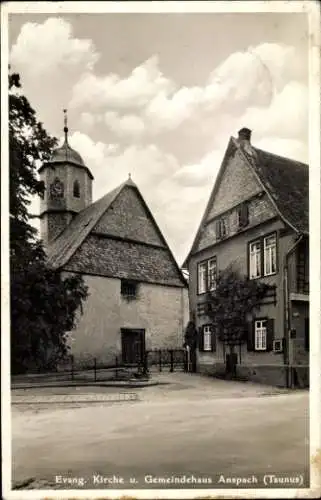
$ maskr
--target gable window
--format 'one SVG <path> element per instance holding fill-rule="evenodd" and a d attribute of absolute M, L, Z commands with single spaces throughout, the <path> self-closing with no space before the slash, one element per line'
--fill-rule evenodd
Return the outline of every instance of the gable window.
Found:
<path fill-rule="evenodd" d="M 78 180 L 76 180 L 73 185 L 73 196 L 76 198 L 80 198 L 80 186 Z"/>
<path fill-rule="evenodd" d="M 202 262 L 198 264 L 198 294 L 207 293 L 205 292 L 215 290 L 216 286 L 217 274 L 217 261 L 216 257 L 212 257 L 212 258 L 206 261 Z"/>
<path fill-rule="evenodd" d="M 257 278 L 261 276 L 261 244 L 260 240 L 258 240 L 251 243 L 250 242 L 249 251 L 250 255 L 249 256 L 249 269 L 250 279 L 252 279 Z"/>
<path fill-rule="evenodd" d="M 262 276 L 269 276 L 275 274 L 277 271 L 277 242 L 276 233 L 266 236 L 249 243 L 249 278 L 252 279 L 258 278 Z"/>
<path fill-rule="evenodd" d="M 264 275 L 267 276 L 275 273 L 276 271 L 276 236 L 275 234 L 264 238 Z"/>
<path fill-rule="evenodd" d="M 228 230 L 227 220 L 226 218 L 222 218 L 216 221 L 216 236 L 217 240 L 219 240 L 224 238 L 227 236 Z"/>
<path fill-rule="evenodd" d="M 121 295 L 127 298 L 136 298 L 137 296 L 137 290 L 138 286 L 136 282 L 131 281 L 127 280 L 121 280 Z"/>
<path fill-rule="evenodd" d="M 238 228 L 240 229 L 245 227 L 249 224 L 249 220 L 248 203 L 244 202 L 237 210 L 237 220 Z"/>
<path fill-rule="evenodd" d="M 257 320 L 256 322 L 255 320 L 254 339 L 254 347 L 256 351 L 265 351 L 267 348 L 267 320 Z"/>

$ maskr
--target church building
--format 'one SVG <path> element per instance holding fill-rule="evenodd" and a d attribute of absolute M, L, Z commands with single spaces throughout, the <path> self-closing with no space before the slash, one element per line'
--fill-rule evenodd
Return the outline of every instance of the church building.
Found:
<path fill-rule="evenodd" d="M 130 177 L 120 185 L 93 203 L 92 198 L 93 175 L 80 156 L 68 143 L 68 128 L 65 122 L 65 139 L 63 145 L 55 150 L 49 162 L 39 168 L 40 179 L 44 181 L 46 190 L 40 206 L 41 235 L 47 253 L 49 265 L 61 271 L 64 275 L 80 273 L 88 287 L 89 294 L 82 311 L 77 318 L 77 327 L 70 333 L 71 353 L 74 357 L 75 366 L 91 366 L 95 357 L 98 364 L 112 364 L 117 356 L 126 364 L 135 363 L 146 350 L 157 349 L 182 348 L 184 331 L 188 318 L 188 298 L 187 283 L 156 222 L 137 186 Z"/>

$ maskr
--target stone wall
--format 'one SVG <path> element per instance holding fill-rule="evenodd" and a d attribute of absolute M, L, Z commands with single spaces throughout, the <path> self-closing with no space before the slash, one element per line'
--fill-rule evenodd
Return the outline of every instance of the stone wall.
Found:
<path fill-rule="evenodd" d="M 184 329 L 188 320 L 188 297 L 186 288 L 170 287 L 140 283 L 137 299 L 129 301 L 122 297 L 120 291 L 120 280 L 111 278 L 84 276 L 85 281 L 89 289 L 89 296 L 84 305 L 83 314 L 78 314 L 77 327 L 70 335 L 71 352 L 75 359 L 75 366 L 92 366 L 95 357 L 98 364 L 111 364 L 115 361 L 115 357 L 121 355 L 121 328 L 145 329 L 146 349 L 175 348 L 181 348 L 183 344 Z"/>

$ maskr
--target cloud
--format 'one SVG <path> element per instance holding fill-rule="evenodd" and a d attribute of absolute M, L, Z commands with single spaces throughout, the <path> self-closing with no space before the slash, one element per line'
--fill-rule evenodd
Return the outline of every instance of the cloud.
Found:
<path fill-rule="evenodd" d="M 306 138 L 308 129 L 308 88 L 303 84 L 292 81 L 285 86 L 279 93 L 275 94 L 269 107 L 253 107 L 249 108 L 242 117 L 243 123 L 254 130 L 259 137 L 266 137 L 271 136 L 290 139 L 303 140 Z"/>
<path fill-rule="evenodd" d="M 74 86 L 71 106 L 75 107 L 83 105 L 89 105 L 93 107 L 98 107 L 105 106 L 109 108 L 140 108 L 145 105 L 156 95 L 165 89 L 168 91 L 172 88 L 172 82 L 163 75 L 159 68 L 158 56 L 153 56 L 132 70 L 128 77 L 122 79 L 119 75 L 111 74 L 104 76 L 99 76 L 89 72 L 84 73 L 78 83 Z"/>
<path fill-rule="evenodd" d="M 34 78 L 63 71 L 71 67 L 77 66 L 83 70 L 92 70 L 99 57 L 95 49 L 91 40 L 74 38 L 72 35 L 72 25 L 60 17 L 46 19 L 48 20 L 41 24 L 35 23 L 26 23 L 22 27 L 16 42 L 12 48 L 10 56 L 11 61 L 18 71 L 23 71 L 24 75 L 28 74 L 32 74 Z"/>
<path fill-rule="evenodd" d="M 143 134 L 145 130 L 145 125 L 143 120 L 139 116 L 133 115 L 121 115 L 113 111 L 107 111 L 104 116 L 104 121 L 108 128 L 112 131 L 118 136 L 139 136 Z"/>
<path fill-rule="evenodd" d="M 80 116 L 80 120 L 83 126 L 87 129 L 91 129 L 95 123 L 96 122 L 96 118 L 95 117 L 92 113 L 86 112 L 82 112 Z"/>

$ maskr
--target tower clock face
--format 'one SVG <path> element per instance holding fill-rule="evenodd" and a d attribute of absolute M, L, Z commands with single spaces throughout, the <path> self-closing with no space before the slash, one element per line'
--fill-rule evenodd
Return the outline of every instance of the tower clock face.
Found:
<path fill-rule="evenodd" d="M 57 178 L 56 178 L 52 184 L 50 186 L 50 197 L 53 198 L 62 198 L 64 194 L 64 186 L 62 182 Z"/>

